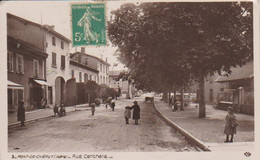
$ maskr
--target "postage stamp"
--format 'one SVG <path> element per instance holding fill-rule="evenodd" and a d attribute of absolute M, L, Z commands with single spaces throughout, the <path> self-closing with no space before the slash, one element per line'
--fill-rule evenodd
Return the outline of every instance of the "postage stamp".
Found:
<path fill-rule="evenodd" d="M 103 3 L 85 3 L 83 4 L 71 4 L 71 8 L 72 36 L 72 45 L 75 46 L 83 46 L 94 45 L 98 46 L 102 45 L 106 45 L 106 31 L 105 10 L 105 4 Z"/>

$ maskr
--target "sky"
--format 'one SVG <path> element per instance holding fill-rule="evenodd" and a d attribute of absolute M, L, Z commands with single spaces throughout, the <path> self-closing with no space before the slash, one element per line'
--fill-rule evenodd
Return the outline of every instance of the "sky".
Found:
<path fill-rule="evenodd" d="M 55 26 L 55 30 L 70 39 L 71 39 L 71 27 L 70 4 L 72 3 L 76 3 L 76 1 L 71 2 L 65 1 L 49 1 L 45 2 L 39 1 L 28 1 L 24 2 L 11 1 L 7 2 L 3 2 L 2 4 L 5 8 L 7 12 L 23 18 L 40 24 L 46 24 Z M 113 54 L 118 49 L 110 44 L 109 46 L 104 46 L 98 47 L 92 46 L 86 47 L 86 53 L 93 55 L 100 58 L 103 57 L 103 60 L 108 59 L 108 61 L 111 65 L 110 70 L 121 70 L 126 69 L 123 64 L 121 64 Z M 107 20 L 110 16 L 111 11 L 119 8 L 123 2 L 113 1 L 114 2 L 108 1 L 106 4 L 106 14 Z M 73 52 L 77 49 L 79 52 L 80 50 L 79 46 L 78 48 L 72 48 L 69 52 Z M 113 67 L 114 64 L 118 64 L 118 65 Z M 78 2 L 83 3 L 82 0 Z"/>

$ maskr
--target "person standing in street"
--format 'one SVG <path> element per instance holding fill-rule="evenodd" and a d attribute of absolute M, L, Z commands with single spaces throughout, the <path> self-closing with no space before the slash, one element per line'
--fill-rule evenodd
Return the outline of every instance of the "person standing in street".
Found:
<path fill-rule="evenodd" d="M 125 108 L 124 117 L 127 125 L 128 123 L 129 125 L 129 120 L 131 117 L 131 107 L 127 106 Z"/>
<path fill-rule="evenodd" d="M 132 102 L 135 104 L 130 108 L 133 109 L 133 119 L 135 120 L 135 124 L 138 125 L 138 121 L 140 118 L 140 107 L 137 102 L 137 101 Z"/>
<path fill-rule="evenodd" d="M 60 116 L 65 116 L 66 114 L 66 110 L 64 105 L 63 102 L 61 102 L 60 107 Z"/>
<path fill-rule="evenodd" d="M 57 104 L 55 104 L 53 109 L 54 113 L 54 115 L 55 117 L 57 113 L 60 117 L 59 108 Z"/>
<path fill-rule="evenodd" d="M 236 117 L 233 113 L 233 109 L 232 107 L 228 107 L 228 113 L 225 119 L 226 123 L 225 127 L 224 132 L 226 135 L 226 140 L 224 141 L 225 143 L 229 142 L 233 142 L 233 141 L 234 134 L 236 134 L 236 128 L 238 125 L 237 120 L 236 122 Z M 231 137 L 230 141 L 229 139 L 229 134 Z"/>
<path fill-rule="evenodd" d="M 115 105 L 115 101 L 114 98 L 111 102 L 111 106 L 113 112 L 114 111 Z"/>
<path fill-rule="evenodd" d="M 95 108 L 96 104 L 95 106 L 95 103 L 91 103 L 90 105 L 92 114 L 92 116 L 94 116 Z"/>
<path fill-rule="evenodd" d="M 24 122 L 25 120 L 25 109 L 24 105 L 25 105 L 23 101 L 21 99 L 18 104 L 18 108 L 17 115 L 18 121 L 22 122 L 21 123 L 21 126 L 25 126 Z"/>

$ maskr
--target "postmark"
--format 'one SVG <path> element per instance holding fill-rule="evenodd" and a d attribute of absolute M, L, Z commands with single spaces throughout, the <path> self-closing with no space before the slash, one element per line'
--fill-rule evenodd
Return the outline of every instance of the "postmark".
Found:
<path fill-rule="evenodd" d="M 72 41 L 72 45 L 75 46 L 99 46 L 106 45 L 106 30 L 105 9 L 105 3 L 82 3 L 80 4 L 71 4 L 71 9 Z"/>

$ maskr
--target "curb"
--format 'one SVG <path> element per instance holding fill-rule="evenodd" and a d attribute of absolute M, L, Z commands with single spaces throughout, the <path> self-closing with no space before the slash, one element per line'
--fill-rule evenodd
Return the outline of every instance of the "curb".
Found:
<path fill-rule="evenodd" d="M 46 119 L 50 118 L 54 118 L 53 115 L 47 115 L 49 116 L 45 116 L 38 118 L 36 118 L 28 120 L 25 121 L 26 124 L 32 123 Z M 15 122 L 17 123 L 8 124 L 8 129 L 19 127 L 21 123 L 19 122 Z M 72 110 L 65 112 L 68 113 L 78 111 L 80 110 L 78 110 L 74 109 L 76 110 Z"/>
<path fill-rule="evenodd" d="M 153 105 L 156 111 L 159 113 L 160 117 L 161 117 L 172 127 L 178 131 L 183 135 L 189 140 L 193 143 L 195 144 L 204 151 L 211 151 L 204 143 L 189 133 L 179 126 L 173 122 L 159 111 L 159 110 L 156 106 L 154 102 Z"/>

